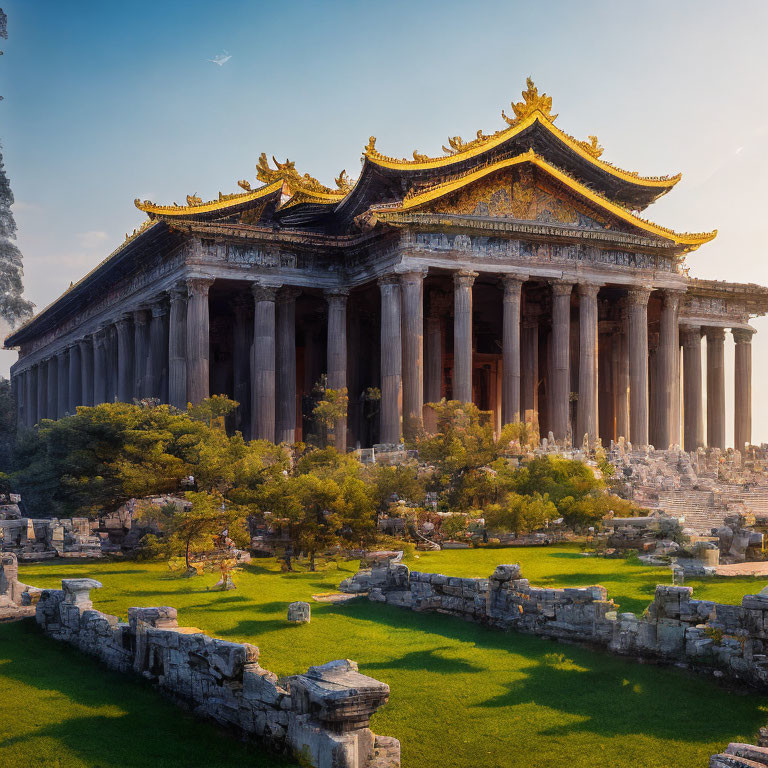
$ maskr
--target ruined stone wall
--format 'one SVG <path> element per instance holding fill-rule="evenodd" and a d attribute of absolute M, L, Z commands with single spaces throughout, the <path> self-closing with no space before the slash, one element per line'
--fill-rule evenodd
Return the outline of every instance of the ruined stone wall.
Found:
<path fill-rule="evenodd" d="M 519 565 L 499 565 L 489 579 L 448 577 L 440 574 L 412 572 L 402 563 L 384 563 L 360 572 L 341 583 L 342 592 L 367 593 L 370 600 L 384 602 L 420 611 L 437 611 L 497 627 L 558 639 L 590 643 L 618 654 L 650 657 L 687 664 L 764 689 L 768 688 L 768 595 L 744 596 L 741 607 L 692 599 L 692 587 L 657 585 L 654 601 L 642 617 L 620 612 L 603 587 L 547 589 L 533 587 L 521 575 Z"/>
<path fill-rule="evenodd" d="M 36 620 L 45 633 L 56 640 L 66 641 L 115 670 L 139 674 L 153 681 L 166 693 L 192 707 L 196 713 L 260 739 L 271 750 L 292 753 L 316 768 L 399 768 L 401 747 L 396 739 L 374 735 L 368 727 L 370 716 L 388 700 L 389 686 L 359 673 L 355 661 L 337 660 L 283 680 L 259 665 L 259 648 L 247 643 L 235 643 L 213 638 L 196 629 L 178 627 L 176 609 L 170 607 L 130 608 L 128 623 L 94 609 L 88 592 L 102 585 L 91 579 L 63 579 L 61 590 L 43 590 L 37 605 Z"/>

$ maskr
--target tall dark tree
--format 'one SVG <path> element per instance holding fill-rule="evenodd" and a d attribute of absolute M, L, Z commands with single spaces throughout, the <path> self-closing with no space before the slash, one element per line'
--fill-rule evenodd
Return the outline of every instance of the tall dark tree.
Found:
<path fill-rule="evenodd" d="M 32 314 L 33 304 L 23 297 L 23 276 L 22 255 L 15 243 L 16 235 L 16 223 L 11 209 L 14 199 L 8 178 L 5 171 L 1 149 L 0 152 L 0 319 L 4 319 L 12 326 Z M 0 37 L 7 40 L 7 16 L 0 8 Z"/>

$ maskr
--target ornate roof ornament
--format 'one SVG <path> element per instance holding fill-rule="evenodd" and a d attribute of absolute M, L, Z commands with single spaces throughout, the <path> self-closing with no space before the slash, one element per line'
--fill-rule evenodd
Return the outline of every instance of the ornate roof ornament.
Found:
<path fill-rule="evenodd" d="M 448 137 L 448 148 L 444 144 L 442 147 L 443 151 L 448 155 L 456 154 L 463 151 L 468 147 L 467 143 L 463 141 L 461 136 Z"/>
<path fill-rule="evenodd" d="M 323 185 L 316 179 L 308 174 L 300 175 L 295 166 L 295 162 L 287 159 L 282 164 L 273 156 L 272 160 L 276 167 L 272 169 L 267 158 L 266 153 L 262 153 L 257 164 L 257 179 L 268 185 L 279 180 L 286 182 L 291 193 L 303 189 L 314 192 L 333 193 L 331 189 Z"/>
<path fill-rule="evenodd" d="M 346 194 L 353 188 L 354 182 L 350 180 L 345 169 L 343 169 L 339 175 L 339 176 L 335 178 L 335 183 L 339 191 Z"/>
<path fill-rule="evenodd" d="M 247 192 L 251 192 L 251 183 L 246 180 L 238 180 L 237 185 L 242 189 Z"/>
<path fill-rule="evenodd" d="M 376 153 L 376 136 L 370 136 L 368 144 L 365 146 L 364 151 L 367 154 Z"/>
<path fill-rule="evenodd" d="M 190 207 L 202 205 L 203 202 L 201 196 L 200 198 L 196 193 L 186 196 L 187 204 Z"/>
<path fill-rule="evenodd" d="M 522 94 L 523 100 L 517 103 L 513 102 L 511 104 L 515 117 L 510 119 L 502 109 L 502 117 L 510 126 L 514 126 L 519 122 L 524 120 L 534 112 L 537 111 L 541 112 L 550 122 L 554 122 L 558 116 L 557 114 L 551 115 L 552 99 L 545 92 L 540 95 L 530 76 L 526 79 L 527 89 Z"/>
<path fill-rule="evenodd" d="M 605 149 L 598 143 L 597 136 L 593 135 L 588 136 L 589 141 L 578 142 L 583 149 L 596 158 L 600 157 Z"/>

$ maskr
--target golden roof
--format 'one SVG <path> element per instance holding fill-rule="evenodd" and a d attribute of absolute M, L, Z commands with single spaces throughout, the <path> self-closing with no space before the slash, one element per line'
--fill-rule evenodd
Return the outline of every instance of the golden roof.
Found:
<path fill-rule="evenodd" d="M 397 213 L 416 210 L 428 203 L 460 189 L 493 173 L 525 163 L 529 163 L 539 168 L 571 190 L 599 208 L 644 231 L 671 241 L 678 245 L 684 246 L 686 251 L 692 250 L 713 239 L 717 235 L 717 230 L 707 233 L 678 233 L 668 228 L 658 225 L 639 216 L 578 181 L 538 155 L 532 149 L 515 157 L 499 161 L 467 173 L 457 179 L 436 185 L 428 189 L 408 193 L 402 202 L 371 207 L 378 220 L 387 221 L 389 217 L 396 218 Z"/>
<path fill-rule="evenodd" d="M 538 90 L 529 76 L 526 90 L 522 92 L 522 101 L 511 104 L 514 117 L 508 117 L 503 110 L 501 115 L 509 127 L 487 135 L 479 129 L 474 140 L 465 142 L 458 136 L 449 138 L 447 147 L 443 146 L 445 155 L 440 157 L 429 157 L 414 151 L 412 159 L 399 159 L 384 155 L 375 148 L 376 138 L 371 136 L 363 155 L 371 162 L 384 168 L 399 169 L 427 170 L 444 167 L 476 156 L 502 144 L 537 123 L 569 147 L 576 154 L 609 174 L 632 184 L 669 189 L 680 180 L 682 175 L 645 177 L 636 172 L 623 170 L 600 158 L 603 149 L 599 144 L 596 136 L 590 136 L 588 141 L 579 140 L 555 126 L 554 122 L 558 115 L 551 114 L 552 98 L 544 94 L 539 95 Z"/>
<path fill-rule="evenodd" d="M 256 200 L 278 191 L 283 187 L 283 180 L 277 180 L 270 184 L 266 184 L 254 190 L 225 195 L 219 192 L 219 199 L 205 202 L 195 195 L 187 196 L 187 206 L 175 204 L 171 205 L 159 205 L 148 200 L 142 201 L 137 199 L 133 202 L 139 209 L 149 214 L 168 216 L 185 216 L 219 210 Z M 241 187 L 248 182 L 238 182 Z"/>

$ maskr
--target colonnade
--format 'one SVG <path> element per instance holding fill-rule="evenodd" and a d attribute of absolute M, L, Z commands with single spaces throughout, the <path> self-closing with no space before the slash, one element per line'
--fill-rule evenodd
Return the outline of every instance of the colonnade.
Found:
<path fill-rule="evenodd" d="M 599 365 L 608 362 L 611 372 L 610 402 L 612 426 L 610 437 L 622 435 L 636 444 L 663 447 L 680 442 L 680 346 L 683 351 L 682 444 L 687 451 L 703 445 L 725 448 L 724 328 L 695 325 L 680 316 L 680 291 L 662 289 L 657 341 L 649 351 L 648 305 L 654 289 L 644 285 L 621 289 L 621 313 L 609 338 L 608 356 L 599 354 L 598 299 L 602 284 L 561 279 L 548 281 L 548 317 L 523 312 L 527 274 L 501 277 L 501 423 L 538 419 L 541 380 L 546 378 L 547 424 L 557 440 L 599 437 Z M 57 418 L 75 412 L 76 406 L 154 397 L 181 409 L 210 395 L 210 277 L 190 277 L 150 303 L 131 310 L 14 374 L 21 423 L 30 427 L 43 418 Z M 252 438 L 293 442 L 296 428 L 296 300 L 300 292 L 296 287 L 256 283 L 251 285 L 252 310 L 241 295 L 234 303 L 232 362 L 235 399 L 248 405 L 239 410 L 237 427 L 249 423 Z M 411 270 L 380 276 L 380 443 L 395 443 L 422 427 L 424 403 L 440 399 L 443 368 L 440 320 L 431 311 L 425 319 L 425 270 Z M 466 402 L 473 398 L 473 287 L 479 273 L 460 269 L 453 273 L 453 353 L 452 398 Z M 326 291 L 327 312 L 327 383 L 333 390 L 347 387 L 347 289 Z M 742 446 L 751 440 L 751 328 L 733 328 L 736 353 L 735 378 L 735 445 Z M 706 436 L 703 429 L 702 335 L 707 341 Z M 340 419 L 334 430 L 337 448 L 346 450 L 346 419 Z M 572 344 L 572 307 L 578 303 L 578 344 Z M 539 356 L 540 325 L 548 327 L 546 356 Z M 575 427 L 571 415 L 571 401 L 576 400 Z M 365 344 L 354 354 L 365 354 Z"/>

